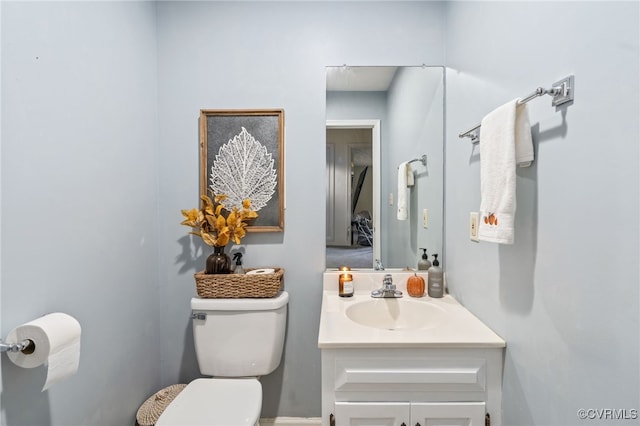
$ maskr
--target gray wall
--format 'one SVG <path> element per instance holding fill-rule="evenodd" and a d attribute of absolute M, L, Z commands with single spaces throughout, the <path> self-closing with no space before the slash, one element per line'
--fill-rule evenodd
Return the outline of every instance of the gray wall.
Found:
<path fill-rule="evenodd" d="M 2 355 L 2 425 L 131 425 L 139 403 L 160 386 L 158 341 L 163 337 L 157 322 L 161 301 L 158 286 L 158 163 L 156 99 L 156 45 L 155 4 L 142 2 L 68 3 L 3 2 L 1 27 L 2 35 L 2 259 L 2 338 L 14 327 L 50 312 L 61 311 L 75 316 L 83 329 L 79 373 L 41 394 L 46 373 L 44 368 L 20 369 Z"/>
<path fill-rule="evenodd" d="M 324 268 L 325 218 L 325 67 L 329 65 L 397 65 L 442 64 L 444 60 L 443 29 L 443 4 L 427 2 L 387 3 L 267 2 L 158 2 L 160 195 L 159 216 L 160 277 L 163 305 L 162 380 L 165 384 L 198 376 L 189 327 L 189 299 L 194 293 L 193 272 L 202 268 L 204 254 L 192 257 L 186 228 L 179 226 L 179 210 L 197 205 L 198 147 L 197 117 L 199 108 L 261 108 L 280 107 L 285 109 L 286 205 L 284 234 L 250 234 L 245 240 L 247 265 L 276 265 L 286 269 L 285 287 L 290 292 L 289 315 L 284 361 L 275 373 L 262 378 L 264 393 L 263 416 L 316 416 L 320 414 L 320 353 L 316 346 L 321 299 L 321 275 Z"/>
<path fill-rule="evenodd" d="M 442 5 L 435 3 L 300 3 L 136 2 L 2 3 L 2 86 L 3 92 L 2 165 L 2 323 L 4 336 L 12 327 L 55 309 L 75 315 L 83 325 L 81 368 L 76 376 L 41 394 L 44 370 L 24 371 L 3 360 L 3 424 L 129 424 L 147 395 L 163 386 L 198 377 L 189 320 L 189 299 L 195 292 L 192 273 L 202 268 L 205 255 L 201 247 L 191 247 L 186 228 L 180 225 L 180 209 L 194 207 L 198 201 L 198 111 L 202 108 L 285 108 L 286 214 L 285 233 L 250 235 L 245 239 L 247 265 L 272 265 L 286 268 L 286 287 L 291 295 L 285 353 L 281 369 L 264 379 L 264 416 L 312 416 L 320 414 L 320 375 L 317 342 L 324 240 L 324 221 L 324 104 L 325 66 L 338 64 L 377 65 L 444 63 Z"/>
<path fill-rule="evenodd" d="M 639 281 L 638 267 L 639 149 L 639 2 L 587 2 L 494 2 L 451 2 L 447 14 L 447 61 L 446 242 L 445 270 L 451 291 L 472 311 L 507 341 L 503 399 L 505 425 L 637 424 L 637 420 L 579 420 L 576 413 L 579 408 L 637 409 L 640 400 L 638 359 Z M 470 242 L 468 238 L 469 212 L 479 209 L 479 159 L 468 139 L 459 140 L 457 134 L 478 123 L 485 114 L 513 98 L 526 96 L 538 86 L 547 86 L 571 73 L 576 75 L 575 104 L 557 113 L 546 97 L 529 102 L 536 158 L 533 168 L 518 170 L 514 246 Z"/>
<path fill-rule="evenodd" d="M 190 298 L 194 293 L 193 272 L 202 267 L 204 252 L 193 253 L 178 211 L 197 204 L 199 108 L 285 108 L 287 217 L 283 234 L 248 235 L 246 264 L 284 266 L 291 299 L 284 363 L 276 373 L 264 379 L 264 415 L 317 416 L 320 411 L 319 352 L 316 345 L 324 251 L 324 211 L 324 86 L 326 65 L 444 64 L 445 36 L 447 56 L 446 252 L 444 264 L 452 290 L 467 306 L 508 341 L 505 375 L 505 424 L 577 425 L 576 408 L 638 408 L 638 399 L 638 119 L 638 3 L 446 3 L 230 3 L 188 2 L 60 3 L 2 2 L 1 301 L 2 336 L 16 325 L 56 309 L 77 316 L 84 328 L 79 374 L 41 394 L 44 370 L 19 370 L 2 356 L 2 423 L 12 425 L 130 425 L 141 401 L 160 387 L 197 376 L 188 319 Z M 571 73 L 577 74 L 577 100 L 563 118 L 543 98 L 530 104 L 538 156 L 533 168 L 519 172 L 516 244 L 509 248 L 467 241 L 468 213 L 479 206 L 478 160 L 467 141 L 456 136 L 498 105 Z M 591 220 L 607 216 L 605 224 Z"/>
<path fill-rule="evenodd" d="M 383 225 L 387 236 L 388 264 L 397 267 L 416 267 L 421 254 L 420 247 L 427 248 L 428 254 L 441 253 L 442 246 L 443 214 L 443 172 L 444 70 L 440 67 L 427 69 L 417 68 L 402 68 L 394 79 L 389 95 L 388 111 L 389 143 L 383 147 L 383 158 L 386 158 L 387 169 L 383 175 L 382 190 L 382 209 L 387 213 Z M 410 189 L 408 197 L 409 205 L 407 221 L 397 221 L 397 167 L 401 162 L 417 158 L 424 154 L 428 155 L 426 167 L 419 162 L 411 163 L 415 178 L 415 186 Z M 427 229 L 423 228 L 422 211 L 426 208 L 429 214 L 429 224 Z M 389 206 L 385 196 L 390 193 L 394 193 L 394 206 Z"/>

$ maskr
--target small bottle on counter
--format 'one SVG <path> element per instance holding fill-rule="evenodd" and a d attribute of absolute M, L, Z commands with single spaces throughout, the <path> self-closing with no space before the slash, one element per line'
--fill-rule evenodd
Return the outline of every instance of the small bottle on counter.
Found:
<path fill-rule="evenodd" d="M 418 270 L 428 270 L 431 266 L 432 265 L 428 258 L 428 256 L 425 248 L 421 248 L 419 249 L 424 251 L 421 258 L 418 262 Z"/>
<path fill-rule="evenodd" d="M 444 295 L 443 269 L 439 266 L 439 262 L 437 259 L 438 254 L 434 254 L 434 259 L 431 266 L 428 270 L 428 280 L 427 291 L 429 296 L 435 298 L 442 298 Z"/>
<path fill-rule="evenodd" d="M 349 267 L 340 267 L 339 284 L 339 297 L 352 297 L 354 293 L 353 281 L 352 283 L 353 278 Z"/>
<path fill-rule="evenodd" d="M 242 265 L 242 256 L 243 256 L 241 252 L 237 252 L 233 255 L 233 259 L 235 260 L 235 267 L 233 273 L 236 274 L 243 274 L 245 273 L 244 269 Z"/>

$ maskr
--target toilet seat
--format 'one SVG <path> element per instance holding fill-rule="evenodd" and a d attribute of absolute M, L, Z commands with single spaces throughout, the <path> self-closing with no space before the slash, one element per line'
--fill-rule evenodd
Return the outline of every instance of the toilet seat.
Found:
<path fill-rule="evenodd" d="M 168 406 L 157 421 L 155 426 L 182 426 L 186 425 L 195 426 L 203 425 L 214 426 L 252 426 L 256 424 L 260 415 L 262 399 L 262 386 L 256 378 L 239 378 L 235 379 L 213 378 L 201 378 L 193 381 L 186 386 Z"/>

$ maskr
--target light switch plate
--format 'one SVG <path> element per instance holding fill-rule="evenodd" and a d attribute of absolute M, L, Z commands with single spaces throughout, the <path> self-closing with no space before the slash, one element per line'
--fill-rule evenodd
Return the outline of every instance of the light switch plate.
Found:
<path fill-rule="evenodd" d="M 479 212 L 470 212 L 469 232 L 469 236 L 471 241 L 479 241 L 478 239 L 479 217 Z"/>
<path fill-rule="evenodd" d="M 394 197 L 393 193 L 389 193 L 388 202 L 389 206 L 393 206 L 394 202 Z"/>
<path fill-rule="evenodd" d="M 423 228 L 427 229 L 428 227 L 428 209 L 424 208 L 426 209 L 423 209 L 423 216 L 422 214 L 423 222 Z"/>

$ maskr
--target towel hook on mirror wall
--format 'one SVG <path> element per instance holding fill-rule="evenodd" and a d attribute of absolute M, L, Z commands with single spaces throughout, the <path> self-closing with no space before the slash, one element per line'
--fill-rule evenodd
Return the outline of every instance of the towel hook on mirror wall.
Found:
<path fill-rule="evenodd" d="M 414 162 L 421 162 L 425 167 L 427 163 L 427 155 L 425 154 L 424 153 L 421 157 L 412 159 L 406 164 L 410 164 Z"/>
<path fill-rule="evenodd" d="M 427 156 L 428 155 L 424 154 L 420 157 L 414 158 L 411 160 L 406 162 L 407 166 L 408 165 L 415 162 L 421 162 L 426 168 L 427 162 Z M 401 166 L 397 166 L 398 169 Z"/>
<path fill-rule="evenodd" d="M 525 97 L 517 101 L 519 105 L 526 103 L 533 99 L 544 95 L 548 95 L 552 96 L 552 106 L 558 107 L 569 102 L 573 102 L 574 98 L 574 75 L 570 75 L 552 85 L 551 89 L 546 89 L 542 87 L 538 87 L 535 91 Z M 479 140 L 481 124 L 477 124 L 477 125 L 459 134 L 459 138 L 469 137 L 474 145 L 475 144 L 479 143 Z"/>

